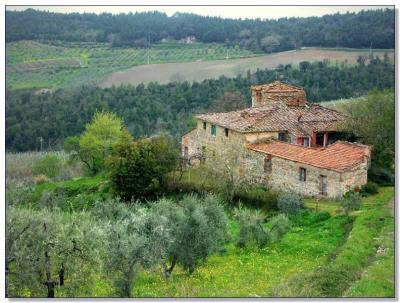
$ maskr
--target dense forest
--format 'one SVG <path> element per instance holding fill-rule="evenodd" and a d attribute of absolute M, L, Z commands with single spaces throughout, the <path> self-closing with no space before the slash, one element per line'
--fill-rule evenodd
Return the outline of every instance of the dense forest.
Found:
<path fill-rule="evenodd" d="M 250 102 L 250 85 L 258 83 L 268 83 L 277 79 L 304 87 L 311 102 L 352 97 L 363 95 L 375 87 L 381 89 L 394 87 L 394 65 L 390 63 L 386 55 L 384 61 L 377 58 L 365 61 L 360 59 L 356 66 L 333 66 L 327 62 L 300 62 L 299 69 L 281 65 L 277 70 L 259 70 L 253 74 L 248 73 L 245 77 L 240 76 L 233 78 L 220 77 L 219 79 L 190 83 L 171 83 L 164 85 L 153 83 L 145 85 L 104 88 L 87 86 L 74 90 L 58 90 L 52 93 L 39 94 L 32 91 L 6 91 L 6 150 L 12 151 L 40 150 L 40 138 L 42 138 L 43 149 L 53 149 L 61 145 L 66 137 L 81 133 L 96 111 L 105 110 L 114 112 L 123 118 L 129 130 L 136 138 L 155 134 L 165 131 L 177 139 L 193 126 L 192 114 L 205 111 L 230 110 L 248 106 Z"/>
<path fill-rule="evenodd" d="M 394 10 L 373 10 L 356 13 L 336 14 L 319 17 L 295 18 L 282 18 L 277 20 L 245 19 L 225 19 L 217 17 L 209 17 L 185 13 L 177 13 L 170 17 L 163 13 L 157 12 L 135 13 L 113 15 L 108 13 L 98 15 L 94 14 L 65 14 L 46 12 L 29 9 L 22 12 L 6 11 L 6 42 L 22 40 L 55 40 L 89 42 L 109 42 L 112 46 L 119 47 L 123 46 L 146 47 L 151 43 L 156 43 L 166 39 L 174 39 L 178 40 L 193 35 L 198 41 L 206 43 L 217 42 L 232 46 L 237 45 L 248 50 L 271 52 L 293 49 L 304 46 L 367 48 L 394 48 L 395 38 L 394 28 L 395 20 Z"/>

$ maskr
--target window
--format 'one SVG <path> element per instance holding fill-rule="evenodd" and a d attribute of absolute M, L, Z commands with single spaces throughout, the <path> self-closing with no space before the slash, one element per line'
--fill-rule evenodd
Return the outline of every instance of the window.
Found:
<path fill-rule="evenodd" d="M 327 176 L 323 175 L 320 176 L 321 184 L 321 194 L 323 195 L 327 195 Z"/>
<path fill-rule="evenodd" d="M 229 133 L 229 129 L 227 128 L 225 128 L 225 136 L 228 137 Z"/>
<path fill-rule="evenodd" d="M 307 137 L 305 137 L 303 141 L 303 146 L 305 147 L 309 147 L 309 138 Z"/>
<path fill-rule="evenodd" d="M 201 163 L 202 162 L 204 163 L 206 159 L 206 146 L 202 146 Z"/>
<path fill-rule="evenodd" d="M 206 130 L 207 126 L 207 123 L 205 122 L 203 122 L 203 130 Z"/>
<path fill-rule="evenodd" d="M 317 133 L 316 136 L 316 144 L 320 146 L 324 146 L 324 133 Z"/>
<path fill-rule="evenodd" d="M 256 99 L 257 101 L 261 101 L 261 97 L 262 97 L 261 91 L 256 91 Z"/>
<path fill-rule="evenodd" d="M 278 140 L 281 141 L 286 141 L 286 134 L 284 132 L 280 132 L 278 135 Z"/>
<path fill-rule="evenodd" d="M 188 158 L 188 146 L 185 146 L 184 149 L 184 157 L 187 158 Z"/>
<path fill-rule="evenodd" d="M 211 125 L 211 134 L 214 136 L 216 136 L 216 125 Z"/>
<path fill-rule="evenodd" d="M 271 155 L 269 155 L 264 158 L 264 173 L 271 173 L 272 169 L 272 166 Z"/>
<path fill-rule="evenodd" d="M 299 171 L 299 180 L 305 182 L 306 180 L 306 169 L 304 168 L 300 168 Z"/>

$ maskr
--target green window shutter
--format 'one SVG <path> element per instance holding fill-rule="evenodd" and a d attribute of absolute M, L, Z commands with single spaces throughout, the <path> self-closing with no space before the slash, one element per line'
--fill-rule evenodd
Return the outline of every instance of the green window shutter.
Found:
<path fill-rule="evenodd" d="M 211 128 L 211 134 L 214 136 L 216 136 L 216 125 L 212 125 Z"/>

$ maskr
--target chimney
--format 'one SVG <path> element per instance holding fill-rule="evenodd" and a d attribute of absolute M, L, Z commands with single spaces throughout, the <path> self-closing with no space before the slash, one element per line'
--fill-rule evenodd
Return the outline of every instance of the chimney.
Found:
<path fill-rule="evenodd" d="M 267 84 L 259 85 L 255 85 L 251 87 L 252 95 L 252 107 L 258 107 L 277 102 L 284 103 L 290 106 L 303 106 L 307 103 L 306 94 L 304 89 L 288 84 L 278 81 Z"/>

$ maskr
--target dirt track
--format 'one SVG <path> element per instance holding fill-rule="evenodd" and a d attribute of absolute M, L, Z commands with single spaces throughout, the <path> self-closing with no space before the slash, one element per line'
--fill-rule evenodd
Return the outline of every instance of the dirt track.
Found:
<path fill-rule="evenodd" d="M 338 62 L 342 62 L 346 60 L 350 63 L 354 63 L 359 55 L 368 56 L 369 50 L 341 50 L 310 48 L 300 50 L 284 52 L 249 58 L 211 61 L 184 62 L 146 65 L 138 66 L 111 74 L 101 85 L 103 87 L 109 87 L 113 85 L 130 84 L 136 85 L 140 83 L 158 82 L 164 84 L 173 81 L 200 81 L 205 79 L 216 78 L 222 75 L 229 77 L 246 74 L 247 70 L 255 71 L 257 69 L 274 68 L 280 64 L 296 64 L 302 61 L 320 61 L 324 59 L 329 59 L 331 63 Z M 384 51 L 374 51 L 374 55 L 383 56 Z M 393 58 L 393 50 L 388 54 Z"/>

